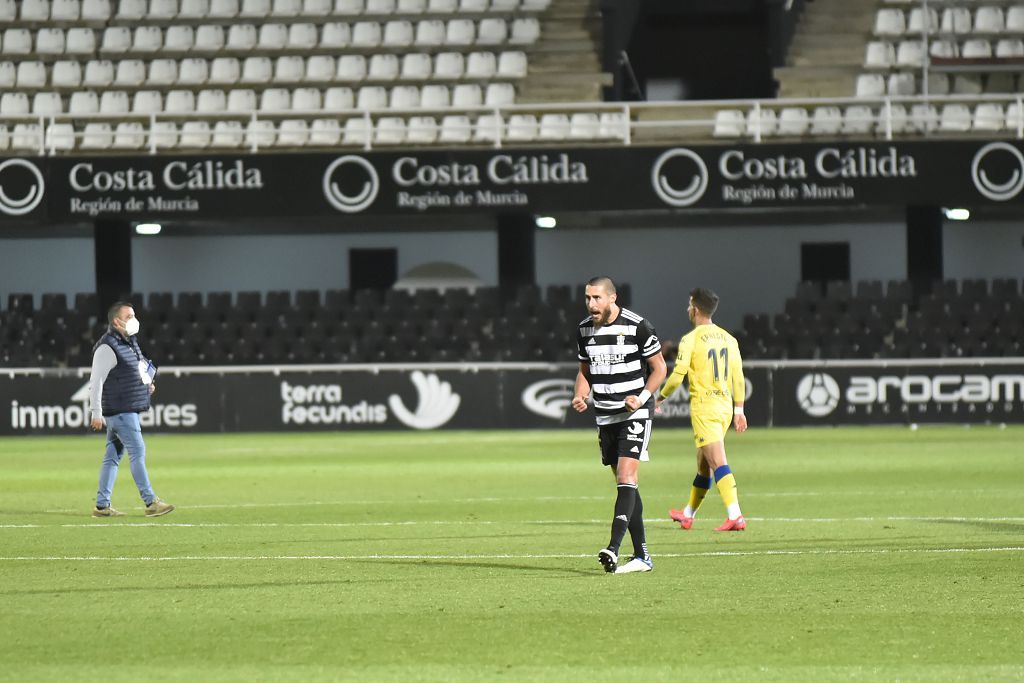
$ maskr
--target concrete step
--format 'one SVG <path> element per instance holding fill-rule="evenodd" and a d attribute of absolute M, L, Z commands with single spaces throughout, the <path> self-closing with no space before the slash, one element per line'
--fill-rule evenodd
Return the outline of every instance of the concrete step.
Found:
<path fill-rule="evenodd" d="M 786 66 L 797 67 L 834 66 L 859 66 L 864 60 L 864 48 L 855 47 L 823 51 L 810 51 L 790 55 Z"/>

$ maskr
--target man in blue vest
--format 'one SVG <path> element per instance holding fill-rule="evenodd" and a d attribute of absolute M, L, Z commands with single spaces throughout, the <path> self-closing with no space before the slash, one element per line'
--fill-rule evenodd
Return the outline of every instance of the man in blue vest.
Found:
<path fill-rule="evenodd" d="M 142 353 L 137 340 L 140 324 L 130 303 L 117 302 L 108 311 L 109 327 L 95 345 L 90 383 L 91 428 L 98 431 L 106 427 L 107 433 L 106 451 L 100 471 L 96 506 L 92 517 L 116 517 L 125 515 L 111 506 L 111 496 L 124 450 L 128 451 L 131 473 L 144 503 L 146 516 L 160 516 L 175 510 L 174 506 L 164 502 L 154 494 L 145 465 L 145 445 L 142 438 L 139 414 L 150 410 L 150 396 L 155 390 L 153 379 L 156 373 L 154 366 Z"/>

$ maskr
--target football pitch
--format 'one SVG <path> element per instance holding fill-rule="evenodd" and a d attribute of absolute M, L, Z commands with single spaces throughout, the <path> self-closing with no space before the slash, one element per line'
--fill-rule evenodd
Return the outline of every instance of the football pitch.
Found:
<path fill-rule="evenodd" d="M 756 430 L 728 437 L 727 445 L 749 529 L 740 533 L 713 533 L 725 513 L 716 491 L 710 492 L 692 530 L 684 532 L 667 518 L 667 509 L 683 505 L 695 470 L 689 431 L 656 428 L 640 484 L 655 570 L 648 574 L 606 575 L 594 557 L 608 539 L 615 487 L 590 431 L 467 432 L 259 435 L 147 435 L 148 462 L 156 493 L 179 508 L 166 517 L 146 519 L 124 459 L 113 502 L 129 515 L 115 520 L 90 518 L 103 442 L 101 436 L 0 439 L 0 680 L 209 681 L 624 681 L 1023 680 L 1024 665 L 1024 426 Z"/>

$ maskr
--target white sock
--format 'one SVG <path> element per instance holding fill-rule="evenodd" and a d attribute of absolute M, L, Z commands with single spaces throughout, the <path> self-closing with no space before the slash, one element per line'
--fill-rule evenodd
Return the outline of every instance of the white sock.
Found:
<path fill-rule="evenodd" d="M 734 520 L 740 517 L 741 513 L 740 508 L 738 503 L 734 503 L 727 506 L 727 512 L 729 520 Z"/>
<path fill-rule="evenodd" d="M 695 516 L 695 512 L 688 504 L 684 509 L 683 514 L 687 517 L 693 517 Z"/>

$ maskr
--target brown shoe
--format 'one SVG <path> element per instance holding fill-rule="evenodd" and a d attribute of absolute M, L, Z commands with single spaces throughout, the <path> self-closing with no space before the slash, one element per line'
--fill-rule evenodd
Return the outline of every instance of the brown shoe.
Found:
<path fill-rule="evenodd" d="M 92 517 L 102 518 L 103 517 L 117 517 L 124 516 L 127 514 L 112 507 L 103 508 L 95 507 L 92 513 Z"/>
<path fill-rule="evenodd" d="M 175 506 L 164 502 L 159 498 L 155 498 L 150 504 L 145 507 L 145 512 L 146 516 L 161 516 L 172 512 L 175 508 Z"/>

